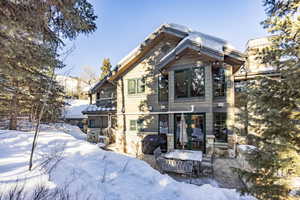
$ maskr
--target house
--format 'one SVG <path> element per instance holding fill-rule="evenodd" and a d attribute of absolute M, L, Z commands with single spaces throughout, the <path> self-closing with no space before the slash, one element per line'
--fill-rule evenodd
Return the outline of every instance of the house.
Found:
<path fill-rule="evenodd" d="M 115 70 L 104 80 L 98 83 L 90 92 L 91 96 L 96 95 L 96 104 L 91 104 L 83 113 L 88 115 L 89 123 L 89 129 L 88 133 L 94 131 L 96 125 L 98 133 L 103 127 L 111 127 L 115 118 L 117 125 L 115 129 L 116 141 L 121 150 L 135 155 L 141 153 L 141 141 L 148 134 L 166 134 L 168 151 L 183 148 L 179 142 L 179 125 L 182 113 L 184 115 L 187 126 L 188 142 L 185 148 L 202 151 L 206 154 L 216 151 L 228 156 L 234 156 L 236 136 L 232 129 L 234 122 L 234 75 L 245 62 L 244 54 L 236 50 L 225 40 L 193 30 L 181 25 L 171 24 L 164 24 L 147 37 L 142 43 L 119 62 Z"/>
<path fill-rule="evenodd" d="M 90 101 L 90 105 L 86 109 L 81 112 L 89 117 L 87 119 L 88 125 L 87 130 L 88 140 L 92 142 L 101 142 L 107 144 L 111 141 L 108 140 L 114 140 L 112 135 L 115 131 L 117 122 L 116 113 L 116 102 L 117 98 L 116 93 L 116 85 L 108 81 L 108 75 L 103 80 L 99 81 L 94 87 L 90 89 L 89 93 Z M 93 93 L 95 97 L 95 104 L 92 103 L 93 99 Z"/>

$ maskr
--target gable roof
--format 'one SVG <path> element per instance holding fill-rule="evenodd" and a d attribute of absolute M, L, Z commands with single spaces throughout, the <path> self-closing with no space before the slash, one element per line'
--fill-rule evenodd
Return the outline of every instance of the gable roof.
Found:
<path fill-rule="evenodd" d="M 236 65 L 242 65 L 244 62 L 244 55 L 240 52 L 236 50 L 226 41 L 222 39 L 206 34 L 196 31 L 195 31 L 185 26 L 171 23 L 162 25 L 148 36 L 145 39 L 139 46 L 134 49 L 117 64 L 116 70 L 109 78 L 109 80 L 114 80 L 122 74 L 136 61 L 147 51 L 146 47 L 154 41 L 157 37 L 163 33 L 169 34 L 177 37 L 181 40 L 174 49 L 161 59 L 158 67 L 162 68 L 172 61 L 176 56 L 179 53 L 188 48 L 195 50 L 212 57 L 218 60 L 227 61 L 232 63 Z"/>
<path fill-rule="evenodd" d="M 111 75 L 111 73 L 110 73 L 107 75 L 102 79 L 95 84 L 88 92 L 89 94 L 93 94 L 94 93 L 102 86 L 106 83 L 108 83 L 106 82 L 110 83 L 108 80 Z"/>

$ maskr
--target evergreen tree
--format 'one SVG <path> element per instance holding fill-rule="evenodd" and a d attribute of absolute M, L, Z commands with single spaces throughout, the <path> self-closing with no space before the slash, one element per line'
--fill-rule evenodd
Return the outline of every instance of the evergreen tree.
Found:
<path fill-rule="evenodd" d="M 101 72 L 100 79 L 101 80 L 107 75 L 111 72 L 111 66 L 112 68 L 109 58 L 104 58 L 101 68 Z"/>
<path fill-rule="evenodd" d="M 248 193 L 253 195 L 259 199 L 281 200 L 292 199 L 297 199 L 289 194 L 293 187 L 294 178 L 300 175 L 300 131 L 299 127 L 300 115 L 300 29 L 300 0 L 264 0 L 264 6 L 266 7 L 267 19 L 261 23 L 273 36 L 271 37 L 272 45 L 263 49 L 258 55 L 263 63 L 275 67 L 277 71 L 281 74 L 281 78 L 272 78 L 267 76 L 263 76 L 250 84 L 247 89 L 250 108 L 251 117 L 254 134 L 252 136 L 254 144 L 257 148 L 249 158 L 249 162 L 253 170 L 237 170 L 243 179 L 247 181 L 249 187 L 242 189 L 242 192 Z"/>
<path fill-rule="evenodd" d="M 27 113 L 38 113 L 41 108 L 41 104 L 46 100 L 48 105 L 57 101 L 54 105 L 61 105 L 59 92 L 52 91 L 57 88 L 53 80 L 53 73 L 56 68 L 60 68 L 64 66 L 59 56 L 58 51 L 64 46 L 63 39 L 75 39 L 79 33 L 89 34 L 96 29 L 95 21 L 96 17 L 93 12 L 92 5 L 85 0 L 78 0 L 64 1 L 56 0 L 52 1 L 48 0 L 43 1 L 37 0 L 2 0 L 0 3 L 0 96 L 0 112 L 10 114 L 10 129 L 16 129 L 17 122 L 17 118 L 22 112 Z"/>

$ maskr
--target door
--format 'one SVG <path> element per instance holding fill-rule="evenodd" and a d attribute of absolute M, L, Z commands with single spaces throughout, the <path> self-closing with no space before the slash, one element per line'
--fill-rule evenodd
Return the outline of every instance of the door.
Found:
<path fill-rule="evenodd" d="M 204 152 L 205 150 L 205 142 L 206 138 L 205 131 L 205 114 L 191 114 L 188 113 L 184 114 L 186 125 L 187 123 L 187 128 L 188 142 L 186 146 L 185 144 L 185 149 L 194 150 L 199 150 Z M 180 129 L 181 114 L 175 114 L 174 125 L 175 125 L 174 130 L 175 131 L 174 136 L 175 148 L 178 149 L 182 149 L 182 146 L 179 141 Z"/>

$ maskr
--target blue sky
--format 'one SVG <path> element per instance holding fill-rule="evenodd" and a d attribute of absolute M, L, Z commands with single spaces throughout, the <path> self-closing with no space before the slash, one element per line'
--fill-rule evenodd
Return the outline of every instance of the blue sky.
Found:
<path fill-rule="evenodd" d="M 66 48 L 75 47 L 73 51 L 65 58 L 66 67 L 58 72 L 60 74 L 66 74 L 76 76 L 80 76 L 84 66 L 89 66 L 94 68 L 96 73 L 100 73 L 100 67 L 104 58 L 110 58 L 113 67 L 123 57 L 144 40 L 145 37 L 152 32 L 163 23 L 175 23 L 185 25 L 195 30 L 199 31 L 219 37 L 228 41 L 239 50 L 244 51 L 246 43 L 249 39 L 263 36 L 267 34 L 260 24 L 265 17 L 264 9 L 262 5 L 262 0 L 161 0 L 90 0 L 94 7 L 95 12 L 98 17 L 96 22 L 98 29 L 92 34 L 87 36 L 81 35 L 74 41 L 67 42 Z"/>

